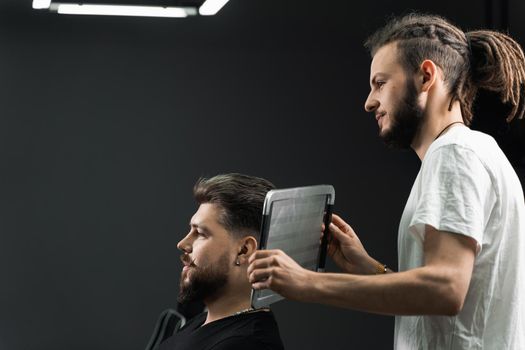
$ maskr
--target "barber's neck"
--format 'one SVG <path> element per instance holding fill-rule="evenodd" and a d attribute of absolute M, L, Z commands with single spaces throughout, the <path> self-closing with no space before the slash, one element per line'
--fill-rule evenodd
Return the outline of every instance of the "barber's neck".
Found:
<path fill-rule="evenodd" d="M 436 103 L 430 103 L 424 116 L 424 120 L 419 131 L 414 138 L 411 147 L 417 154 L 421 161 L 423 160 L 429 147 L 436 139 L 436 137 L 440 136 L 449 131 L 451 127 L 456 126 L 450 124 L 457 122 L 463 122 L 463 120 L 460 105 L 458 101 L 453 102 L 450 112 L 448 109 L 448 101 L 444 99 Z"/>
<path fill-rule="evenodd" d="M 207 318 L 204 323 L 205 324 L 224 318 L 235 315 L 237 313 L 245 310 L 251 308 L 251 287 L 247 280 L 240 287 L 238 284 L 234 285 L 227 285 L 222 293 L 212 300 L 205 300 L 204 302 L 208 310 Z"/>

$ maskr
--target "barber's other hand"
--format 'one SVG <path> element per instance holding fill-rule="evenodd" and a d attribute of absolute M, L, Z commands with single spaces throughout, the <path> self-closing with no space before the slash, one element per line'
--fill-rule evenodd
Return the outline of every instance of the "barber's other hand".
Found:
<path fill-rule="evenodd" d="M 333 213 L 332 217 L 332 221 L 329 228 L 331 235 L 331 241 L 328 246 L 328 254 L 341 269 L 346 272 L 356 274 L 374 274 L 377 263 L 374 259 L 369 256 L 358 237 L 350 225 L 349 225 L 337 215 Z"/>
<path fill-rule="evenodd" d="M 289 299 L 300 301 L 305 301 L 308 294 L 307 289 L 312 286 L 314 272 L 303 268 L 290 257 L 280 250 L 259 250 L 250 256 L 247 272 L 249 281 L 254 289 L 270 289 Z"/>

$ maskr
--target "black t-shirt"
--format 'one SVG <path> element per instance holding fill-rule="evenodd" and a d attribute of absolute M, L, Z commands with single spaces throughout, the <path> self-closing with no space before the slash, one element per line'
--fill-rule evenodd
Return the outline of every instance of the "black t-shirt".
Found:
<path fill-rule="evenodd" d="M 181 329 L 171 337 L 160 344 L 159 350 L 234 350 L 238 349 L 247 350 L 280 350 L 284 349 L 280 336 L 277 324 L 271 311 L 257 311 L 227 317 L 214 321 L 202 326 L 206 319 L 207 313 L 203 313 L 193 318 Z"/>

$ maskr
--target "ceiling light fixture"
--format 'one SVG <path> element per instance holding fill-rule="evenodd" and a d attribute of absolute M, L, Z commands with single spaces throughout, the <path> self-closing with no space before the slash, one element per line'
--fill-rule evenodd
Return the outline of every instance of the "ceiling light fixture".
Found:
<path fill-rule="evenodd" d="M 121 16 L 131 16 L 154 17 L 167 17 L 182 18 L 188 16 L 188 12 L 183 8 L 168 7 L 142 6 L 110 5 L 97 5 L 79 4 L 52 4 L 50 10 L 55 10 L 55 5 L 56 5 L 56 12 L 60 14 L 85 15 L 98 15 Z"/>
<path fill-rule="evenodd" d="M 227 0 L 206 0 L 201 6 L 199 9 L 199 14 L 205 16 L 214 15 L 229 1 Z"/>
<path fill-rule="evenodd" d="M 47 9 L 49 8 L 51 4 L 51 0 L 33 0 L 33 8 L 36 9 Z"/>
<path fill-rule="evenodd" d="M 198 14 L 205 16 L 215 15 L 229 0 L 174 0 L 170 1 L 176 6 L 152 6 L 153 1 L 149 1 L 150 5 L 143 5 L 137 4 L 137 0 L 132 0 L 133 4 L 127 4 L 115 3 L 115 0 L 94 0 L 95 1 L 107 1 L 113 3 L 91 3 L 92 0 L 85 0 L 81 3 L 72 3 L 67 0 L 63 0 L 63 2 L 54 2 L 51 0 L 33 0 L 33 9 L 44 9 L 61 14 L 84 15 L 132 16 L 145 17 L 168 17 L 181 18 L 189 16 L 194 16 Z M 163 0 L 162 5 L 167 3 Z"/>

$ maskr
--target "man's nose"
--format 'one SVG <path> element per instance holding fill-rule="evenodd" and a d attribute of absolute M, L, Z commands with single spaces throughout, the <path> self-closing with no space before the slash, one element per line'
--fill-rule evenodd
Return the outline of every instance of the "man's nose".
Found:
<path fill-rule="evenodd" d="M 376 100 L 378 99 L 375 99 L 372 92 L 370 92 L 365 102 L 364 108 L 366 112 L 372 112 L 376 110 L 379 106 L 379 101 Z"/>
<path fill-rule="evenodd" d="M 180 250 L 187 253 L 191 252 L 192 248 L 191 250 L 192 245 L 191 244 L 190 233 L 183 238 L 183 239 L 178 242 L 177 247 Z"/>

